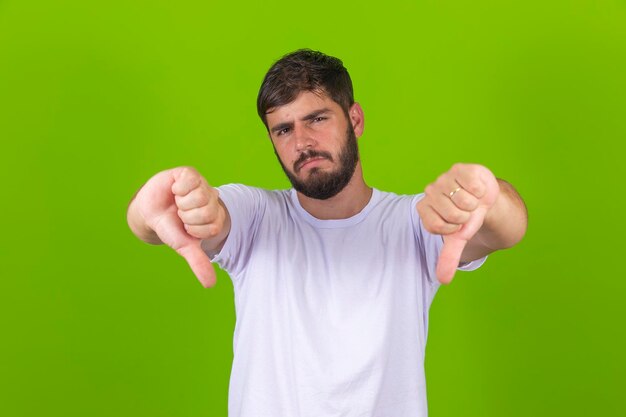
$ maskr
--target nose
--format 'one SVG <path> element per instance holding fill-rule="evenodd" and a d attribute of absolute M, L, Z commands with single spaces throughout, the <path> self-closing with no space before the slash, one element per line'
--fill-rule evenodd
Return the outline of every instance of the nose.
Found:
<path fill-rule="evenodd" d="M 296 149 L 299 153 L 309 148 L 313 148 L 316 142 L 313 136 L 311 131 L 307 129 L 307 127 L 301 124 L 297 124 L 294 126 L 294 130 Z"/>

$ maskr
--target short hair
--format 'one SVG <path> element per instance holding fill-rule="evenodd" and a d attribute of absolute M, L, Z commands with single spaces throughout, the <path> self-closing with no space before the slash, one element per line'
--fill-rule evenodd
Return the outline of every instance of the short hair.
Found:
<path fill-rule="evenodd" d="M 300 49 L 284 56 L 273 64 L 266 74 L 261 86 L 257 99 L 257 111 L 264 124 L 268 128 L 266 115 L 268 110 L 290 103 L 303 91 L 309 91 L 321 94 L 325 94 L 339 105 L 347 116 L 350 108 L 354 103 L 352 82 L 347 70 L 340 59 L 309 49 Z"/>

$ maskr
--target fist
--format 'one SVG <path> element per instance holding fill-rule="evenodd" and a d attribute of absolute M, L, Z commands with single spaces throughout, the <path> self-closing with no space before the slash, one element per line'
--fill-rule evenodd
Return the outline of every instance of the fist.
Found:
<path fill-rule="evenodd" d="M 225 212 L 219 201 L 219 195 L 217 190 L 209 186 L 207 182 L 194 168 L 188 167 L 184 167 L 174 173 L 174 182 L 171 187 L 177 209 L 177 214 L 183 224 L 183 226 L 189 235 L 199 239 L 210 239 L 219 235 L 222 231 L 226 217 Z"/>
<path fill-rule="evenodd" d="M 203 286 L 209 287 L 215 284 L 216 276 L 210 260 L 201 245 L 204 239 L 212 240 L 213 247 L 217 246 L 220 240 L 229 232 L 224 220 L 228 218 L 225 207 L 219 201 L 218 194 L 195 169 L 188 167 L 180 167 L 157 173 L 142 187 L 130 205 L 128 214 L 129 224 L 137 236 L 150 243 L 165 243 L 186 259 L 191 268 Z"/>
<path fill-rule="evenodd" d="M 499 192 L 499 187 L 495 176 L 484 166 L 472 164 L 455 164 L 450 170 L 440 176 L 436 181 L 425 188 L 425 196 L 417 204 L 417 210 L 427 231 L 434 234 L 444 235 L 444 245 L 437 264 L 437 275 L 440 282 L 445 283 L 450 282 L 459 263 L 466 243 L 473 237 L 483 224 L 485 216 L 496 200 Z"/>

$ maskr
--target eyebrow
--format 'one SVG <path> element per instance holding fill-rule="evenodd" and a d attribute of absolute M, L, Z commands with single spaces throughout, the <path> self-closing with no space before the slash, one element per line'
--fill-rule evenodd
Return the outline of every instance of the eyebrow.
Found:
<path fill-rule="evenodd" d="M 330 112 L 331 110 L 328 108 L 321 108 L 323 109 L 316 110 L 306 115 L 299 120 L 304 121 L 309 121 L 314 119 L 319 116 Z M 283 122 L 285 123 L 280 123 L 271 128 L 271 132 L 274 133 L 278 132 L 286 128 L 293 128 L 293 122 Z"/>

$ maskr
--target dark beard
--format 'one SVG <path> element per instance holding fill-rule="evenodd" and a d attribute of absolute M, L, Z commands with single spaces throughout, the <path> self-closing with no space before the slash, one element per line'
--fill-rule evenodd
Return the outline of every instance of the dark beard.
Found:
<path fill-rule="evenodd" d="M 315 167 L 310 170 L 309 177 L 306 181 L 299 180 L 288 170 L 275 152 L 281 166 L 292 185 L 297 191 L 310 198 L 325 200 L 335 196 L 344 189 L 351 179 L 355 171 L 359 157 L 357 142 L 353 127 L 349 123 L 346 133 L 346 141 L 339 154 L 339 160 L 340 164 L 337 170 L 330 172 L 323 172 L 319 168 Z M 303 152 L 294 164 L 294 170 L 297 170 L 299 165 L 306 160 L 313 157 L 322 157 L 333 161 L 332 156 L 325 152 L 310 150 Z"/>

